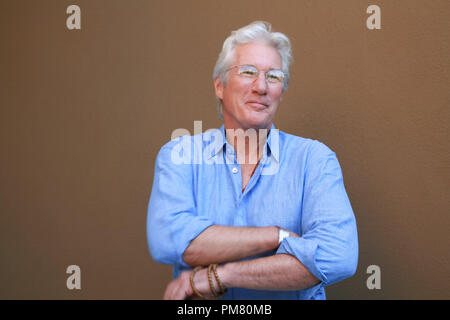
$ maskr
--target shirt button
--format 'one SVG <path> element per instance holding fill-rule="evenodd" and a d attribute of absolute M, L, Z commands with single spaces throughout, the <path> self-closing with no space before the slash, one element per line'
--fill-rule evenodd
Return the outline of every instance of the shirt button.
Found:
<path fill-rule="evenodd" d="M 232 170 L 232 171 L 234 174 L 238 172 L 238 170 L 235 166 Z"/>

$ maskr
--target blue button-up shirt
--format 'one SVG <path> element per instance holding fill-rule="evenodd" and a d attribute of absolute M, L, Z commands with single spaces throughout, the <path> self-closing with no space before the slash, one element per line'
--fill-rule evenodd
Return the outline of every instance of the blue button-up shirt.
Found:
<path fill-rule="evenodd" d="M 148 208 L 147 227 L 148 244 L 151 254 L 156 261 L 174 266 L 174 278 L 191 267 L 183 261 L 182 256 L 192 240 L 208 227 L 216 225 L 258 227 L 277 226 L 296 232 L 301 238 L 286 237 L 275 252 L 269 252 L 261 256 L 284 253 L 295 256 L 321 283 L 308 289 L 296 291 L 271 291 L 230 288 L 224 299 L 325 299 L 325 286 L 347 278 L 355 273 L 358 259 L 358 243 L 355 217 L 344 186 L 341 168 L 334 152 L 321 142 L 288 134 L 271 127 L 262 157 L 243 193 L 241 171 L 233 146 L 227 142 L 223 125 L 220 129 L 216 129 L 192 136 L 179 137 L 164 145 L 157 156 L 152 190 Z"/>

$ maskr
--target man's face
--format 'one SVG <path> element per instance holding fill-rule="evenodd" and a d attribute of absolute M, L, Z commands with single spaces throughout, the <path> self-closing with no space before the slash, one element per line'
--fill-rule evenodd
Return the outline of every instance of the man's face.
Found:
<path fill-rule="evenodd" d="M 257 129 L 264 128 L 269 129 L 278 107 L 282 99 L 282 93 L 283 83 L 271 83 L 266 81 L 265 76 L 265 72 L 273 69 L 281 69 L 281 58 L 276 49 L 271 46 L 260 43 L 251 43 L 237 46 L 235 49 L 235 60 L 233 66 L 250 65 L 254 66 L 260 71 L 257 79 L 243 77 L 238 74 L 238 68 L 233 68 L 228 71 L 228 78 L 226 86 L 223 86 L 220 79 L 216 79 L 214 83 L 217 97 L 222 100 L 224 122 L 225 128 L 240 128 L 244 129 L 253 128 Z"/>

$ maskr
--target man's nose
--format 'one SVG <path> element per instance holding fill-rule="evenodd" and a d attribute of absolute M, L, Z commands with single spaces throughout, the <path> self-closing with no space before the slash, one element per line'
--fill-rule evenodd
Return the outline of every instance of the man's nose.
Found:
<path fill-rule="evenodd" d="M 254 80 L 253 85 L 253 90 L 260 95 L 263 95 L 267 93 L 267 83 L 265 77 L 265 73 L 261 72 L 259 72 L 258 77 Z"/>

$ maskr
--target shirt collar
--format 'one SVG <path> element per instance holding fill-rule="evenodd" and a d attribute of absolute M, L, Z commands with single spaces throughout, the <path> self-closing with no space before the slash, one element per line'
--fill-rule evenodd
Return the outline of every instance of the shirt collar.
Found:
<path fill-rule="evenodd" d="M 266 143 L 264 148 L 268 157 L 273 156 L 277 162 L 279 160 L 279 151 L 278 153 L 279 145 L 279 130 L 272 124 L 270 129 Z M 226 139 L 225 129 L 223 123 L 219 130 L 222 136 L 222 144 L 219 148 L 215 148 L 213 152 L 208 156 L 208 160 L 209 159 L 215 156 L 220 152 L 226 151 L 226 147 L 235 149 L 230 145 Z"/>

